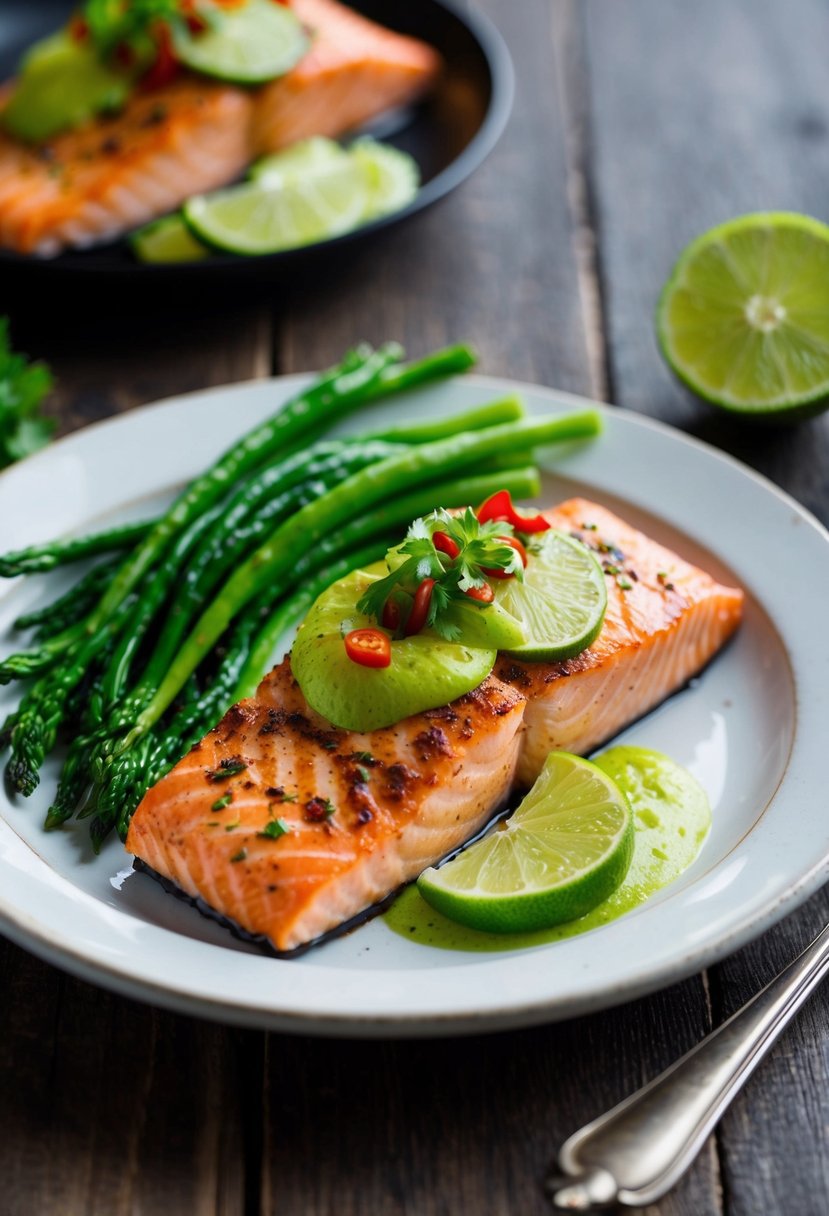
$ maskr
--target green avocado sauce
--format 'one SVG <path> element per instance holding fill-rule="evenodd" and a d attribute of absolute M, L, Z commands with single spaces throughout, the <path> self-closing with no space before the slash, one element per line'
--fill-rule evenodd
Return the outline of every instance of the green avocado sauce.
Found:
<path fill-rule="evenodd" d="M 414 884 L 406 888 L 382 917 L 390 929 L 411 941 L 442 949 L 471 952 L 490 952 L 523 949 L 559 941 L 600 927 L 636 908 L 683 873 L 696 859 L 711 827 L 711 809 L 706 793 L 690 773 L 661 753 L 638 747 L 620 745 L 593 759 L 614 780 L 628 797 L 634 815 L 635 843 L 632 861 L 625 880 L 612 896 L 579 920 L 526 934 L 497 935 L 478 932 L 457 924 L 435 911 L 423 900 Z"/>

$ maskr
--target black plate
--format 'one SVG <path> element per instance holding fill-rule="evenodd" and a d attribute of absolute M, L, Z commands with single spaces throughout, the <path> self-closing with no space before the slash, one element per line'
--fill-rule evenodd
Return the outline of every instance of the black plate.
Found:
<path fill-rule="evenodd" d="M 374 125 L 370 131 L 413 155 L 420 167 L 423 183 L 414 201 L 403 210 L 331 240 L 293 250 L 250 258 L 218 253 L 204 261 L 171 265 L 139 263 L 123 240 L 85 251 L 71 251 L 51 259 L 26 257 L 0 250 L 4 271 L 64 277 L 127 276 L 133 282 L 197 286 L 206 277 L 240 275 L 271 277 L 289 271 L 396 224 L 437 201 L 465 180 L 492 150 L 504 127 L 512 105 L 513 71 L 508 51 L 497 29 L 479 13 L 463 12 L 440 0 L 350 0 L 350 6 L 392 29 L 418 37 L 438 48 L 447 66 L 433 94 L 422 105 Z M 0 80 L 12 76 L 20 54 L 31 42 L 58 27 L 77 4 L 61 0 L 1 0 L 0 5 Z"/>

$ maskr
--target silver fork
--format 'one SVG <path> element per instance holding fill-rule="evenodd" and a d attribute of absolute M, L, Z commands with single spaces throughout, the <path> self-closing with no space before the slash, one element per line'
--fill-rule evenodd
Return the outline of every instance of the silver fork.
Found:
<path fill-rule="evenodd" d="M 655 1202 L 674 1186 L 692 1162 L 720 1117 L 774 1042 L 829 970 L 829 925 L 800 956 L 727 1021 L 653 1081 L 570 1137 L 561 1148 L 557 1159 L 560 1172 L 547 1179 L 546 1188 L 556 1211 L 587 1212 L 616 1207 L 639 1207 Z"/>

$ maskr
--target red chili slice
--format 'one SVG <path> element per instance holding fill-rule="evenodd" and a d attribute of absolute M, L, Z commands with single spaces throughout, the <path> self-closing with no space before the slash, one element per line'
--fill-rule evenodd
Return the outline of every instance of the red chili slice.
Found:
<path fill-rule="evenodd" d="M 381 620 L 383 627 L 393 632 L 396 632 L 400 624 L 401 615 L 399 603 L 394 599 L 390 597 L 384 605 Z"/>
<path fill-rule="evenodd" d="M 154 63 L 141 79 L 141 87 L 145 90 L 150 90 L 162 87 L 168 84 L 175 78 L 179 71 L 179 64 L 173 50 L 171 35 L 168 27 L 162 23 L 158 23 L 153 31 L 156 39 L 156 58 Z"/>
<path fill-rule="evenodd" d="M 446 533 L 442 531 L 436 531 L 432 536 L 433 543 L 436 550 L 445 554 L 453 560 L 459 556 L 460 548 L 456 542 Z"/>
<path fill-rule="evenodd" d="M 412 609 L 405 627 L 405 636 L 411 636 L 420 632 L 426 622 L 431 602 L 433 588 L 436 581 L 430 577 L 422 580 L 415 592 Z"/>
<path fill-rule="evenodd" d="M 352 631 L 345 635 L 344 642 L 347 656 L 356 663 L 371 668 L 384 668 L 389 666 L 391 662 L 391 641 L 386 634 L 377 629 L 371 628 L 363 628 Z"/>
<path fill-rule="evenodd" d="M 493 521 L 505 521 L 511 524 L 517 531 L 526 534 L 542 532 L 550 529 L 551 525 L 540 513 L 534 516 L 525 516 L 517 512 L 512 502 L 510 491 L 502 490 L 497 492 L 484 501 L 476 512 L 479 522 L 483 523 Z"/>
<path fill-rule="evenodd" d="M 494 592 L 491 586 L 485 583 L 482 587 L 474 586 L 466 590 L 465 594 L 469 597 L 484 604 L 488 604 L 492 602 L 494 598 Z"/>
<path fill-rule="evenodd" d="M 514 537 L 501 536 L 497 538 L 499 542 L 512 548 L 518 553 L 521 558 L 522 563 L 525 569 L 528 563 L 528 556 L 525 548 L 521 541 Z M 488 576 L 501 579 L 514 578 L 514 574 L 503 569 L 487 568 L 482 567 L 482 572 Z"/>

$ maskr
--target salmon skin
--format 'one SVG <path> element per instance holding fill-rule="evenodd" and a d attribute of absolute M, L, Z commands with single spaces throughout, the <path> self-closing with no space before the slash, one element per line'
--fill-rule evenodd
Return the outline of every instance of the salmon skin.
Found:
<path fill-rule="evenodd" d="M 533 783 L 550 749 L 590 752 L 683 685 L 718 652 L 740 621 L 743 596 L 651 540 L 596 503 L 574 498 L 546 514 L 553 526 L 574 534 L 595 550 L 606 569 L 609 602 L 603 630 L 589 650 L 561 663 L 524 663 L 501 655 L 492 674 L 475 690 L 447 706 L 410 717 L 389 728 L 363 735 L 335 728 L 307 705 L 286 658 L 261 684 L 255 696 L 232 707 L 218 726 L 146 794 L 133 817 L 125 846 L 152 872 L 251 937 L 266 939 L 277 952 L 291 952 L 348 923 L 476 835 L 506 801 L 511 789 Z"/>
<path fill-rule="evenodd" d="M 310 50 L 286 76 L 257 89 L 239 88 L 188 72 L 158 90 L 134 93 L 118 115 L 103 116 L 37 146 L 26 145 L 0 130 L 0 247 L 48 258 L 69 247 L 82 248 L 107 241 L 179 207 L 187 198 L 234 182 L 254 158 L 311 135 L 340 136 L 387 110 L 415 100 L 431 86 L 439 70 L 439 55 L 428 45 L 385 29 L 332 0 L 294 0 L 294 8 L 313 36 Z M 7 85 L 0 100 L 0 112 L 12 91 Z"/>

